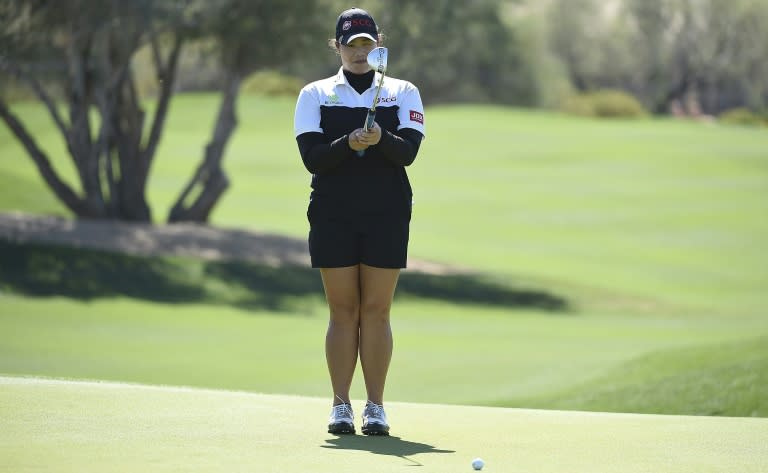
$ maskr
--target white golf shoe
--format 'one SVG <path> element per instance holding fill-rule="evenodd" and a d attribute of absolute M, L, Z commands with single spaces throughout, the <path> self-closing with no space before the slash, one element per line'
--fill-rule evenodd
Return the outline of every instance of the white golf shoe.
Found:
<path fill-rule="evenodd" d="M 367 401 L 363 413 L 363 419 L 362 432 L 366 435 L 389 435 L 389 426 L 386 414 L 382 405 L 376 404 L 370 401 Z"/>
<path fill-rule="evenodd" d="M 355 434 L 354 423 L 354 415 L 350 404 L 342 403 L 337 405 L 332 408 L 329 420 L 328 429 L 328 433 L 337 434 Z"/>

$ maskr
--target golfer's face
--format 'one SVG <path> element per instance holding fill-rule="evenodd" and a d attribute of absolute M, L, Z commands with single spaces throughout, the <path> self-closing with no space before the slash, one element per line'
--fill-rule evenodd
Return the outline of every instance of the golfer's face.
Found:
<path fill-rule="evenodd" d="M 355 74 L 363 74 L 369 71 L 370 67 L 367 62 L 367 54 L 376 47 L 376 43 L 368 38 L 356 38 L 347 45 L 340 45 L 340 52 L 343 68 Z"/>

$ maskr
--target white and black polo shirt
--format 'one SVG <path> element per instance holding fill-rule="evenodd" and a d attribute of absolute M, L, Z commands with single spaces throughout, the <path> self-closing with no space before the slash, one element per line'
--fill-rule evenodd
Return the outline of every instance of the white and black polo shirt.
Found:
<path fill-rule="evenodd" d="M 301 90 L 295 112 L 294 128 L 295 136 L 309 132 L 323 132 L 331 141 L 363 126 L 367 111 L 371 106 L 380 77 L 379 72 L 375 73 L 372 86 L 362 94 L 358 94 L 348 82 L 341 68 L 335 76 L 310 83 Z M 413 128 L 425 136 L 424 111 L 419 91 L 414 85 L 407 81 L 385 76 L 378 101 L 376 120 L 383 129 L 394 131 L 404 128 Z"/>
<path fill-rule="evenodd" d="M 333 165 L 314 170 L 307 167 L 312 173 L 312 191 L 308 215 L 311 219 L 322 215 L 333 219 L 373 217 L 378 220 L 388 217 L 403 219 L 410 219 L 412 191 L 405 167 L 393 153 L 393 147 L 385 144 L 393 141 L 383 131 L 380 143 L 366 149 L 364 155 L 359 156 L 349 148 L 345 140 L 338 142 L 354 130 L 362 127 L 374 97 L 380 74 L 373 74 L 372 86 L 359 94 L 348 81 L 342 69 L 334 76 L 310 83 L 301 90 L 295 110 L 294 131 L 298 142 L 302 136 L 321 134 L 323 143 L 335 143 L 339 145 L 331 160 Z M 410 82 L 385 76 L 379 96 L 375 120 L 382 129 L 393 135 L 406 132 L 424 137 L 424 111 L 418 89 Z"/>

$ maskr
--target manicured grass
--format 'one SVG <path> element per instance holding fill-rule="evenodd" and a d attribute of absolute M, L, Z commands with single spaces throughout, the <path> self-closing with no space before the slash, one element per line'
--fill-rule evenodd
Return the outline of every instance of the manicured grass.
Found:
<path fill-rule="evenodd" d="M 415 164 L 409 170 L 416 191 L 411 249 L 412 256 L 454 263 L 500 274 L 569 282 L 725 313 L 753 313 L 765 307 L 768 282 L 768 197 L 768 133 L 755 129 L 657 120 L 606 122 L 495 107 L 455 106 L 428 109 L 428 137 Z M 304 237 L 308 228 L 304 217 L 310 180 L 300 161 L 292 134 L 293 100 L 244 96 L 239 104 L 240 126 L 229 147 L 224 164 L 234 183 L 213 215 L 213 223 L 230 227 L 246 227 Z M 211 94 L 176 97 L 149 184 L 149 196 L 156 220 L 162 221 L 174 199 L 199 160 L 209 135 L 218 99 Z M 44 188 L 33 166 L 4 126 L 0 129 L 0 209 L 18 209 L 39 213 L 65 213 Z M 21 104 L 14 108 L 39 135 L 41 145 L 55 157 L 56 167 L 72 178 L 72 167 L 60 141 L 39 105 Z"/>
<path fill-rule="evenodd" d="M 608 122 L 570 119 L 543 114 L 510 111 L 502 108 L 449 107 L 432 112 L 431 128 L 440 132 L 425 144 L 424 160 L 413 168 L 417 205 L 414 250 L 425 257 L 438 258 L 450 255 L 452 261 L 492 271 L 579 282 L 705 309 L 715 308 L 726 313 L 762 311 L 768 299 L 768 251 L 768 132 L 666 121 Z M 470 122 L 475 139 L 465 139 L 460 130 Z"/>
<path fill-rule="evenodd" d="M 87 471 L 131 472 L 212 471 L 305 472 L 391 472 L 414 466 L 423 472 L 471 471 L 472 458 L 481 457 L 487 462 L 483 471 L 559 473 L 571 471 L 643 473 L 762 472 L 768 460 L 768 420 L 559 412 L 391 402 L 388 406 L 392 437 L 336 436 L 325 433 L 318 413 L 328 411 L 327 399 L 121 384 L 72 382 L 0 377 L 0 467 L 18 473 L 38 471 L 76 472 Z M 353 407 L 359 409 L 362 401 L 355 399 Z"/>
<path fill-rule="evenodd" d="M 396 348 L 387 393 L 391 400 L 664 413 L 764 416 L 768 287 L 768 134 L 761 130 L 656 120 L 607 122 L 495 107 L 457 106 L 427 109 L 428 137 L 416 162 L 409 170 L 416 193 L 410 255 L 473 268 L 481 276 L 467 278 L 403 276 L 394 313 Z M 163 258 L 148 261 L 55 249 L 6 247 L 0 266 L 0 373 L 117 380 L 322 396 L 329 390 L 322 349 L 326 315 L 316 273 L 302 268 L 284 270 Z M 213 215 L 213 224 L 257 229 L 305 238 L 309 178 L 298 157 L 291 131 L 293 100 L 246 97 L 240 102 L 240 126 L 224 161 L 234 184 Z M 177 97 L 150 181 L 149 196 L 160 222 L 197 162 L 209 134 L 217 99 L 206 94 Z M 8 131 L 0 126 L 0 209 L 64 214 Z M 56 157 L 55 166 L 71 179 L 73 173 L 61 143 L 38 105 L 22 104 L 14 108 L 39 134 L 41 145 Z M 558 309 L 524 302 L 533 293 L 535 300 L 564 302 Z M 355 395 L 361 397 L 361 378 L 358 372 Z M 41 261 L 37 271 L 27 263 Z"/>
<path fill-rule="evenodd" d="M 236 263 L 209 263 L 179 258 L 145 258 L 52 247 L 5 245 L 1 258 L 11 265 L 0 268 L 0 303 L 0 373 L 140 382 L 319 396 L 329 396 L 323 348 L 326 311 L 316 273 L 303 268 L 274 269 Z M 766 344 L 741 342 L 766 331 L 762 317 L 725 318 L 719 315 L 678 313 L 668 308 L 654 313 L 606 310 L 585 311 L 567 307 L 545 310 L 531 303 L 530 293 L 556 299 L 557 293 L 538 292 L 528 287 L 522 300 L 520 288 L 479 277 L 430 277 L 407 273 L 402 276 L 393 316 L 396 348 L 386 392 L 389 400 L 598 410 L 762 416 L 768 413 L 758 394 L 765 390 L 750 384 L 765 378 Z M 682 393 L 670 389 L 647 396 L 648 387 L 678 375 Z M 697 388 L 700 382 L 729 387 L 737 380 L 741 386 L 705 397 Z M 721 368 L 739 364 L 757 369 L 744 383 L 744 374 Z M 693 353 L 708 353 L 705 358 L 678 356 L 679 347 L 692 347 Z M 358 369 L 353 393 L 362 398 L 362 376 Z M 496 296 L 482 303 L 472 297 L 477 292 Z"/>

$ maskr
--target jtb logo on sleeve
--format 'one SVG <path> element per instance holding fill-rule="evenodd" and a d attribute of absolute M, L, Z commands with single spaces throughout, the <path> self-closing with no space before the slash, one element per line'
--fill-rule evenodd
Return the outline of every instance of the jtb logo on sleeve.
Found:
<path fill-rule="evenodd" d="M 424 117 L 422 113 L 418 112 L 419 111 L 410 110 L 410 120 L 413 121 L 417 122 L 423 125 L 424 121 Z"/>

